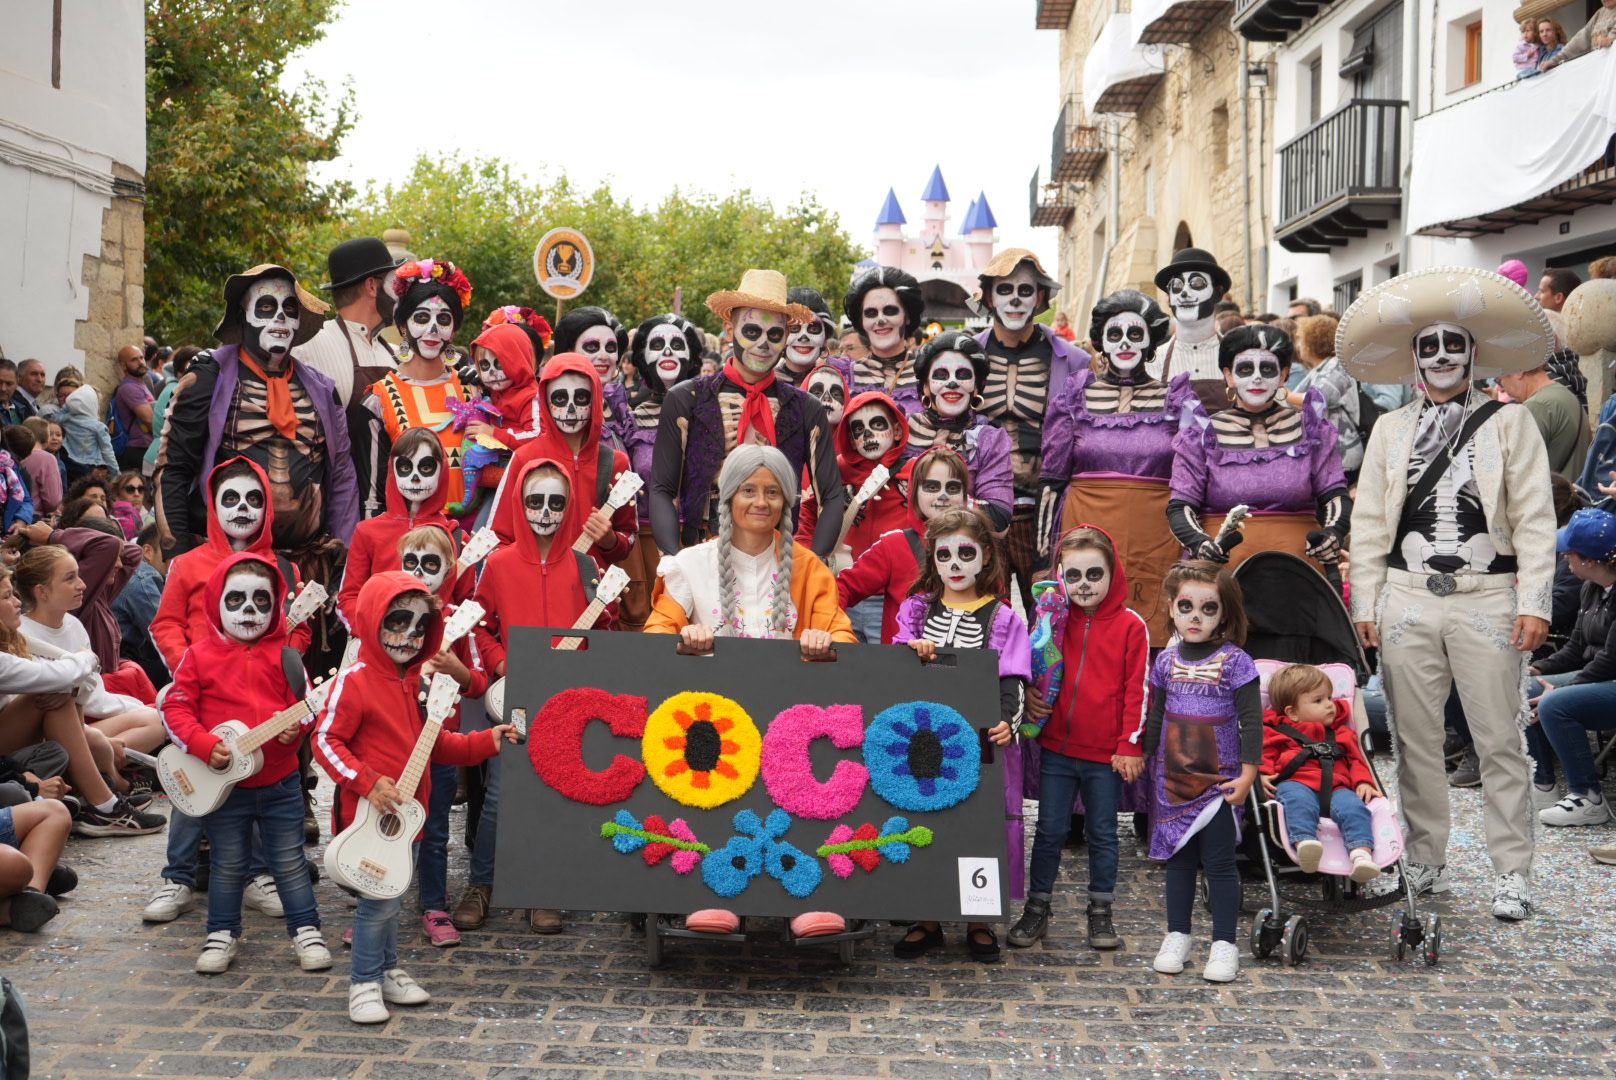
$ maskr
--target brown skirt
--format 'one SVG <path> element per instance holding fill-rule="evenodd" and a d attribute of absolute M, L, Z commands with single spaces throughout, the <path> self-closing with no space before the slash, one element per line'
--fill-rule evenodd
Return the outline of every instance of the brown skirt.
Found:
<path fill-rule="evenodd" d="M 1103 528 L 1113 539 L 1120 564 L 1126 569 L 1129 591 L 1126 605 L 1148 623 L 1151 647 L 1165 646 L 1171 636 L 1172 628 L 1168 607 L 1160 592 L 1165 573 L 1180 558 L 1181 546 L 1169 528 L 1166 510 L 1169 499 L 1169 484 L 1163 480 L 1078 476 L 1069 484 L 1061 518 L 1061 534 L 1085 522 Z"/>
<path fill-rule="evenodd" d="M 1263 551 L 1285 551 L 1307 559 L 1323 573 L 1325 566 L 1307 555 L 1307 534 L 1320 528 L 1316 516 L 1307 512 L 1273 512 L 1269 513 L 1254 513 L 1247 517 L 1240 530 L 1244 539 L 1230 554 L 1230 560 L 1226 568 L 1232 572 L 1248 558 Z M 1202 519 L 1204 531 L 1215 537 L 1225 518 L 1225 514 L 1211 514 Z"/>
<path fill-rule="evenodd" d="M 621 564 L 630 579 L 619 600 L 619 630 L 638 631 L 642 629 L 650 614 L 652 593 L 656 580 L 656 570 L 661 556 L 649 524 L 641 524 L 636 542 L 627 559 Z"/>

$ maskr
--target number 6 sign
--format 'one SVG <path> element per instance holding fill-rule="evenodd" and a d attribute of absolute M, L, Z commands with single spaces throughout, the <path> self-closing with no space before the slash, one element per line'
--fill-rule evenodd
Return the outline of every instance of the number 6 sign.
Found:
<path fill-rule="evenodd" d="M 999 883 L 999 860 L 995 858 L 978 858 L 960 857 L 958 863 L 960 910 L 964 915 L 990 917 L 1002 917 L 1001 898 Z"/>

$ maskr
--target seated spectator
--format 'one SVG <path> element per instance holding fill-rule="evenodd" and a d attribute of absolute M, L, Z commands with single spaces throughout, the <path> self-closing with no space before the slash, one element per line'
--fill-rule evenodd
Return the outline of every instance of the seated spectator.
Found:
<path fill-rule="evenodd" d="M 100 398 L 93 387 L 84 384 L 71 392 L 63 409 L 51 417 L 63 425 L 68 480 L 72 482 L 90 474 L 96 467 L 105 467 L 108 476 L 116 474 L 119 466 L 107 427 L 101 415 Z"/>
<path fill-rule="evenodd" d="M 1512 53 L 1512 62 L 1517 79 L 1530 77 L 1538 74 L 1538 64 L 1544 57 L 1544 51 L 1539 41 L 1538 26 L 1534 19 L 1528 18 L 1520 20 L 1518 28 L 1521 36 Z"/>
<path fill-rule="evenodd" d="M 35 515 L 34 503 L 20 463 L 31 451 L 32 437 L 20 423 L 4 426 L 4 450 L 0 450 L 0 505 L 0 532 L 10 533 L 15 525 L 32 523 Z M 31 447 L 20 457 L 16 456 L 10 447 Z"/>
<path fill-rule="evenodd" d="M 78 877 L 70 868 L 57 865 L 73 822 L 71 813 L 63 803 L 46 800 L 0 808 L 0 924 L 22 932 L 36 932 L 59 912 L 56 897 L 76 887 Z"/>
<path fill-rule="evenodd" d="M 119 474 L 113 482 L 112 487 L 114 501 L 111 505 L 111 516 L 123 527 L 126 539 L 134 541 L 143 527 L 156 519 L 148 508 L 146 480 L 141 472 L 130 470 Z"/>
<path fill-rule="evenodd" d="M 8 428 L 6 433 L 7 447 L 20 464 L 33 499 L 35 516 L 44 519 L 55 513 L 63 503 L 64 491 L 61 468 L 58 460 L 45 448 L 49 440 L 50 423 L 37 416 L 30 418 L 19 427 Z M 27 434 L 29 450 L 23 451 L 22 434 Z"/>
<path fill-rule="evenodd" d="M 1545 66 L 1546 62 L 1553 60 L 1563 52 L 1568 41 L 1563 27 L 1557 19 L 1546 17 L 1537 19 L 1537 34 L 1540 44 L 1540 53 L 1537 66 L 1533 74 L 1546 70 Z"/>
<path fill-rule="evenodd" d="M 112 610 L 121 631 L 120 656 L 138 664 L 155 686 L 160 687 L 170 682 L 168 669 L 149 632 L 161 602 L 168 562 L 161 549 L 157 524 L 151 523 L 140 532 L 137 540 L 144 558 L 112 603 Z"/>

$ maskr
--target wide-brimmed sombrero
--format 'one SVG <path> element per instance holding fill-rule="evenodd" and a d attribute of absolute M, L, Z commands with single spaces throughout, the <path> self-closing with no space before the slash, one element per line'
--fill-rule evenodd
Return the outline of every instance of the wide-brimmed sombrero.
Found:
<path fill-rule="evenodd" d="M 1616 279 L 1595 278 L 1581 284 L 1568 294 L 1561 311 L 1565 324 L 1565 345 L 1580 356 L 1589 356 L 1598 351 L 1616 351 Z"/>
<path fill-rule="evenodd" d="M 967 304 L 978 316 L 991 317 L 992 313 L 983 299 L 990 282 L 997 278 L 1008 276 L 1023 262 L 1030 263 L 1038 285 L 1046 291 L 1042 304 L 1036 307 L 1033 318 L 1049 309 L 1054 294 L 1061 288 L 1058 281 L 1047 273 L 1035 253 L 1025 248 L 1009 248 L 997 253 L 979 273 L 979 287 L 967 300 Z"/>
<path fill-rule="evenodd" d="M 1431 323 L 1446 322 L 1463 326 L 1477 342 L 1473 377 L 1491 377 L 1531 370 L 1545 364 L 1556 346 L 1553 331 L 1540 305 L 1514 282 L 1494 272 L 1472 267 L 1440 266 L 1399 275 L 1364 292 L 1341 317 L 1334 350 L 1345 368 L 1354 376 L 1369 383 L 1410 382 L 1416 374 L 1412 343 L 1415 333 Z"/>
<path fill-rule="evenodd" d="M 744 273 L 737 289 L 717 291 L 707 298 L 707 307 L 720 318 L 729 322 L 733 310 L 751 308 L 778 313 L 797 323 L 807 323 L 814 320 L 816 313 L 805 305 L 789 302 L 787 282 L 783 274 L 775 270 L 749 269 Z"/>
<path fill-rule="evenodd" d="M 318 333 L 324 321 L 321 317 L 331 309 L 327 303 L 311 294 L 300 285 L 292 271 L 277 264 L 260 264 L 227 279 L 224 289 L 224 313 L 214 332 L 215 339 L 224 344 L 241 344 L 241 329 L 244 319 L 240 304 L 247 289 L 255 282 L 264 278 L 279 276 L 291 282 L 302 308 L 302 315 L 292 341 L 293 348 L 306 342 Z"/>

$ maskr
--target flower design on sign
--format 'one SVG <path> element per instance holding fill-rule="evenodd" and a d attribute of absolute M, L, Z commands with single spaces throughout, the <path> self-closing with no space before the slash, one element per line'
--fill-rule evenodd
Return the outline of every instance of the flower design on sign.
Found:
<path fill-rule="evenodd" d="M 894 806 L 907 811 L 938 811 L 964 801 L 978 786 L 981 765 L 978 734 L 960 713 L 948 706 L 933 702 L 914 702 L 891 707 L 876 715 L 866 733 L 864 754 L 874 791 Z"/>
<path fill-rule="evenodd" d="M 742 810 L 734 817 L 735 837 L 703 860 L 701 865 L 703 880 L 718 895 L 731 898 L 744 892 L 754 878 L 765 872 L 779 881 L 788 893 L 799 898 L 810 896 L 822 881 L 823 873 L 817 860 L 782 839 L 792 824 L 791 816 L 776 808 L 763 820 L 752 810 Z"/>
<path fill-rule="evenodd" d="M 601 824 L 601 837 L 611 840 L 615 849 L 624 855 L 639 852 L 648 866 L 655 866 L 671 854 L 670 864 L 677 873 L 685 875 L 693 871 L 703 856 L 711 851 L 709 846 L 698 841 L 687 822 L 678 817 L 667 823 L 660 815 L 648 815 L 642 823 L 626 810 L 619 810 L 612 821 Z"/>
<path fill-rule="evenodd" d="M 737 702 L 717 694 L 702 692 L 685 692 L 670 697 L 647 719 L 642 744 L 643 759 L 655 785 L 671 798 L 684 805 L 710 809 L 736 799 L 750 789 L 758 775 L 761 756 L 761 736 L 753 720 Z"/>
<path fill-rule="evenodd" d="M 870 823 L 861 824 L 856 830 L 844 824 L 836 827 L 815 853 L 825 859 L 835 874 L 845 879 L 851 877 L 856 866 L 872 873 L 883 858 L 895 864 L 907 863 L 914 847 L 929 846 L 934 838 L 932 830 L 924 826 L 910 827 L 908 820 L 900 815 L 888 819 L 880 829 Z"/>

